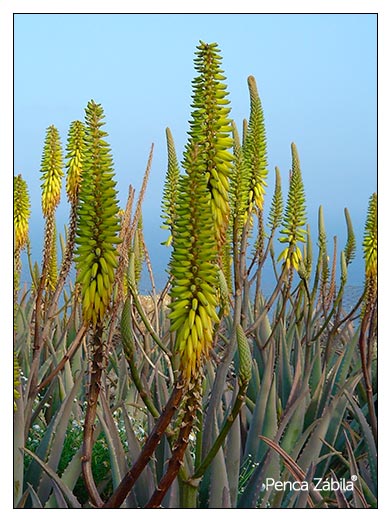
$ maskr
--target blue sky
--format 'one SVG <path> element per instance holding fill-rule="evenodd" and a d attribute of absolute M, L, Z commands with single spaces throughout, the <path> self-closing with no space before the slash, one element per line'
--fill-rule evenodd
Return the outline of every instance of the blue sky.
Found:
<path fill-rule="evenodd" d="M 269 200 L 272 194 L 274 167 L 279 165 L 283 178 L 285 196 L 290 165 L 290 145 L 293 140 L 298 147 L 305 186 L 309 219 L 312 229 L 316 228 L 318 205 L 323 204 L 330 247 L 334 233 L 338 235 L 340 249 L 345 242 L 344 207 L 349 208 L 360 242 L 369 195 L 377 189 L 377 92 L 376 15 L 298 15 L 209 15 L 44 15 L 14 15 L 14 169 L 27 180 L 32 201 L 33 255 L 39 258 L 43 223 L 40 214 L 40 163 L 46 128 L 53 123 L 59 130 L 64 148 L 70 121 L 84 118 L 84 109 L 89 99 L 103 104 L 114 161 L 120 199 L 124 205 L 129 183 L 139 190 L 151 143 L 156 145 L 150 181 L 144 205 L 145 239 L 157 269 L 169 258 L 169 251 L 159 245 L 166 235 L 160 229 L 160 202 L 166 167 L 165 127 L 169 126 L 174 136 L 179 159 L 186 142 L 190 109 L 194 51 L 199 40 L 218 42 L 222 53 L 233 117 L 240 128 L 242 119 L 249 116 L 248 75 L 255 75 L 263 105 L 267 134 L 269 170 Z M 362 276 L 362 263 L 356 260 L 351 283 L 360 283 Z M 66 221 L 68 209 L 64 196 L 58 215 L 59 223 Z"/>

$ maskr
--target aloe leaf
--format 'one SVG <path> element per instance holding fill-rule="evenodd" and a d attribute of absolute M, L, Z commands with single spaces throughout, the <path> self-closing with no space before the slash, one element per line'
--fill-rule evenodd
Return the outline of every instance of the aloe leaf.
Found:
<path fill-rule="evenodd" d="M 345 509 L 350 508 L 350 506 L 347 499 L 346 498 L 342 489 L 337 489 L 337 487 L 334 491 L 336 498 L 337 504 L 339 509 Z M 331 470 L 332 479 L 337 480 L 337 478 L 333 470 Z"/>
<path fill-rule="evenodd" d="M 271 388 L 274 370 L 274 355 L 273 350 L 270 350 L 268 354 L 268 359 L 267 359 L 265 372 L 261 384 L 260 391 L 257 398 L 255 408 L 251 422 L 245 447 L 244 460 L 250 454 L 257 460 L 257 456 L 259 445 L 258 437 L 262 433 L 264 425 L 264 420 L 266 412 L 266 408 Z"/>
<path fill-rule="evenodd" d="M 327 374 L 325 369 L 324 369 L 315 390 L 310 402 L 308 406 L 305 414 L 304 429 L 305 429 L 315 421 L 318 416 L 318 412 L 320 400 L 322 396 Z"/>
<path fill-rule="evenodd" d="M 297 495 L 296 500 L 294 504 L 294 508 L 299 509 L 303 509 L 307 507 L 309 501 L 310 495 L 310 491 L 309 489 L 305 489 L 295 493 L 297 493 Z M 312 464 L 310 464 L 304 479 L 305 482 L 313 482 L 313 478 L 315 471 L 315 466 Z"/>
<path fill-rule="evenodd" d="M 63 509 L 68 509 L 68 506 L 66 501 L 57 483 L 53 480 L 52 482 L 53 486 L 53 492 L 58 508 Z"/>
<path fill-rule="evenodd" d="M 103 414 L 98 411 L 98 416 L 102 426 L 108 445 L 111 464 L 111 470 L 114 489 L 119 485 L 122 479 L 128 470 L 128 467 L 126 463 L 126 457 L 116 424 L 112 416 L 107 400 L 103 392 L 100 394 L 100 399 L 102 406 Z"/>
<path fill-rule="evenodd" d="M 72 390 L 62 404 L 58 411 L 53 423 L 53 429 L 54 439 L 50 443 L 50 454 L 47 461 L 47 465 L 54 471 L 56 471 L 62 453 L 65 436 L 73 406 L 75 397 L 80 386 L 83 375 L 81 372 L 78 377 Z M 43 504 L 45 504 L 50 494 L 52 487 L 52 481 L 46 474 L 41 481 L 38 490 L 38 494 Z"/>
<path fill-rule="evenodd" d="M 150 468 L 150 462 L 141 474 L 137 481 L 133 490 L 135 494 L 138 504 L 146 504 L 149 500 L 154 490 L 154 485 L 155 479 Z M 127 439 L 130 461 L 132 464 L 137 460 L 141 450 L 140 443 L 136 436 L 127 411 L 124 405 L 122 405 L 122 409 Z"/>
<path fill-rule="evenodd" d="M 295 446 L 298 439 L 301 437 L 303 430 L 305 414 L 305 407 L 303 402 L 301 406 L 297 407 L 293 415 L 286 428 L 285 434 L 283 436 L 281 443 L 282 448 L 288 453 L 290 454 Z"/>
<path fill-rule="evenodd" d="M 202 458 L 206 456 L 215 440 L 214 434 L 215 432 L 214 424 L 215 418 L 219 417 L 222 411 L 221 403 L 224 391 L 226 379 L 231 362 L 233 360 L 235 348 L 231 348 L 229 355 L 225 357 L 224 361 L 220 363 L 217 369 L 212 390 L 211 393 L 208 407 L 205 414 L 204 421 L 203 441 L 202 450 Z M 235 342 L 231 344 L 235 346 Z"/>
<path fill-rule="evenodd" d="M 323 444 L 322 439 L 325 439 L 330 424 L 333 416 L 337 412 L 338 407 L 345 407 L 346 399 L 343 388 L 331 401 L 315 428 L 297 461 L 300 467 L 306 472 L 311 462 L 317 463 Z M 352 392 L 362 376 L 358 375 L 349 380 L 344 387 Z"/>
<path fill-rule="evenodd" d="M 238 486 L 240 469 L 241 445 L 240 421 L 238 416 L 233 423 L 227 437 L 226 444 L 226 452 L 227 456 L 225 461 L 227 474 L 229 483 L 229 489 L 232 508 L 236 507 L 238 494 Z"/>
<path fill-rule="evenodd" d="M 342 361 L 342 357 L 338 357 L 333 363 L 329 371 L 329 367 L 324 366 L 324 370 L 326 370 L 326 376 L 322 390 L 318 406 L 317 416 L 322 416 L 327 407 L 331 401 L 338 369 Z"/>
<path fill-rule="evenodd" d="M 259 496 L 262 490 L 262 486 L 265 481 L 265 479 L 271 459 L 271 453 L 269 452 L 261 464 L 255 462 L 255 468 L 238 502 L 238 507 L 243 508 L 252 508 L 256 507 Z M 279 440 L 282 436 L 284 431 L 298 408 L 299 407 L 304 407 L 304 401 L 307 396 L 307 391 L 302 391 L 285 411 L 280 423 L 277 434 L 275 436 L 275 442 L 279 442 Z M 262 499 L 262 505 L 266 505 L 272 490 L 268 490 L 268 494 L 265 492 Z M 302 445 L 306 442 L 306 437 L 310 434 L 310 430 L 302 436 Z"/>
<path fill-rule="evenodd" d="M 276 393 L 276 382 L 275 377 L 273 377 L 269 394 L 267 404 L 265 411 L 263 427 L 261 433 L 265 436 L 269 438 L 273 438 L 276 434 L 278 425 L 277 416 Z M 260 442 L 257 449 L 256 460 L 260 461 L 266 453 L 267 449 L 266 445 L 262 442 Z M 278 467 L 278 459 L 271 464 Z"/>
<path fill-rule="evenodd" d="M 221 447 L 218 451 L 211 464 L 211 472 L 209 496 L 209 502 L 208 507 L 211 508 L 231 507 L 231 503 L 229 491 L 229 484 L 224 455 Z M 215 429 L 214 436 L 217 437 L 218 433 L 217 425 L 215 424 Z M 223 506 L 224 501 L 227 505 Z"/>
<path fill-rule="evenodd" d="M 73 397 L 65 399 L 51 420 L 40 443 L 35 452 L 37 456 L 40 460 L 45 460 L 47 457 L 53 442 L 54 437 L 59 424 L 61 424 L 60 431 L 60 435 L 64 435 L 63 430 L 67 426 L 73 403 L 74 393 L 72 393 Z M 25 474 L 25 482 L 30 482 L 35 489 L 41 487 L 40 482 L 42 475 L 42 471 L 36 461 L 32 460 Z M 41 491 L 46 498 L 44 501 L 38 490 L 39 497 L 44 504 L 50 491 L 50 483 L 47 478 L 43 478 L 43 483 Z M 62 449 L 63 442 L 60 436 L 57 439 L 51 466 L 54 467 L 54 459 L 58 457 L 57 449 Z M 42 400 L 38 409 L 43 406 L 42 401 L 44 402 L 51 397 L 51 391 L 54 381 L 53 381 Z M 36 415 L 38 410 L 34 410 Z"/>
<path fill-rule="evenodd" d="M 309 383 L 312 396 L 315 391 L 322 378 L 321 355 L 321 349 L 320 338 L 315 342 L 314 347 L 313 360 L 313 364 L 309 379 Z"/>
<path fill-rule="evenodd" d="M 180 504 L 181 497 L 181 493 L 179 489 L 179 480 L 180 479 L 176 478 L 169 489 L 169 492 L 165 496 L 162 503 L 162 507 L 172 509 L 176 509 L 184 506 Z M 170 459 L 172 455 L 172 452 L 167 438 L 164 435 L 163 441 L 159 444 L 162 445 L 163 451 L 162 449 L 163 455 L 162 460 L 166 461 Z M 149 479 L 149 486 L 152 487 L 152 480 Z M 150 495 L 152 495 L 153 489 L 150 491 Z M 186 504 L 184 507 L 188 507 Z"/>
<path fill-rule="evenodd" d="M 24 405 L 23 398 L 22 396 L 17 399 L 16 404 L 17 407 L 14 413 L 13 421 L 13 434 L 14 432 L 13 446 L 14 452 L 13 465 L 14 501 L 14 508 L 21 499 L 23 493 L 24 471 L 24 459 L 22 449 L 24 446 Z"/>
<path fill-rule="evenodd" d="M 377 485 L 378 487 L 377 476 L 378 467 L 377 452 L 376 445 L 374 437 L 365 417 L 361 410 L 349 392 L 345 391 L 345 394 L 361 427 L 363 435 L 364 440 L 364 444 L 367 448 L 368 460 L 369 460 L 370 472 L 372 480 L 374 487 L 373 491 L 376 496 L 377 492 Z"/>
<path fill-rule="evenodd" d="M 294 480 L 301 481 L 305 480 L 305 473 L 300 465 L 291 457 L 275 442 L 265 437 L 261 436 L 262 440 L 266 442 L 271 448 L 279 454 L 285 465 L 287 470 L 293 476 Z M 322 503 L 322 498 L 321 494 L 312 487 L 310 489 L 310 495 L 316 503 Z M 306 473 L 308 473 L 309 467 Z"/>
<path fill-rule="evenodd" d="M 290 361 L 290 350 L 289 346 L 286 340 L 285 329 L 282 325 L 278 325 L 279 339 L 278 344 L 279 342 L 278 370 L 277 369 L 278 378 L 278 382 L 279 392 L 283 408 L 284 408 L 286 404 L 291 391 L 293 377 L 292 376 L 292 371 Z"/>
<path fill-rule="evenodd" d="M 365 509 L 369 507 L 365 499 L 364 494 L 361 488 L 361 485 L 359 481 L 360 477 L 358 466 L 355 458 L 353 450 L 346 432 L 345 433 L 346 442 L 348 457 L 350 464 L 351 478 L 353 475 L 357 478 L 353 486 L 353 492 L 354 504 L 355 508 L 363 508 Z"/>
<path fill-rule="evenodd" d="M 32 506 L 33 509 L 39 508 L 37 509 L 43 508 L 43 506 L 37 494 L 32 486 L 28 483 L 27 484 L 28 490 L 30 494 Z"/>
<path fill-rule="evenodd" d="M 326 441 L 329 445 L 334 446 L 338 437 L 339 437 L 341 424 L 344 418 L 348 402 L 343 396 L 349 393 L 346 390 L 344 395 L 340 394 L 340 398 L 334 407 L 332 415 L 325 438 Z M 325 475 L 327 472 L 333 458 L 331 457 L 318 464 L 318 469 L 319 475 Z"/>
<path fill-rule="evenodd" d="M 259 367 L 257 362 L 255 358 L 253 358 L 252 361 L 252 376 L 249 382 L 248 388 L 247 391 L 247 395 L 251 400 L 252 401 L 256 401 L 256 399 L 260 390 L 260 382 Z"/>
<path fill-rule="evenodd" d="M 26 505 L 27 500 L 30 496 L 29 487 L 26 487 L 26 488 L 23 494 L 18 502 L 14 507 L 14 508 L 21 509 L 25 508 L 25 503 Z M 31 487 L 30 485 L 31 489 L 34 489 Z"/>
<path fill-rule="evenodd" d="M 359 335 L 359 330 L 358 328 L 352 338 L 344 348 L 344 352 L 342 357 L 342 361 L 337 372 L 335 380 L 335 389 L 339 388 L 344 384 L 351 367 L 352 358 L 356 351 L 356 346 L 358 341 Z M 358 367 L 354 366 L 355 373 Z"/>
<path fill-rule="evenodd" d="M 26 448 L 24 448 L 24 451 L 35 460 L 38 464 L 46 473 L 52 480 L 56 482 L 63 495 L 66 499 L 69 504 L 74 508 L 81 508 L 80 504 L 76 498 L 70 490 L 62 481 L 60 477 L 45 463 L 40 459 L 37 455 Z"/>
<path fill-rule="evenodd" d="M 81 445 L 80 447 L 73 456 L 61 476 L 62 481 L 72 492 L 78 480 L 82 473 L 81 464 L 82 451 L 83 449 Z M 54 507 L 54 504 L 52 502 L 52 495 L 44 506 L 49 507 Z M 98 435 L 100 431 L 100 427 L 98 427 L 96 431 L 96 435 Z"/>

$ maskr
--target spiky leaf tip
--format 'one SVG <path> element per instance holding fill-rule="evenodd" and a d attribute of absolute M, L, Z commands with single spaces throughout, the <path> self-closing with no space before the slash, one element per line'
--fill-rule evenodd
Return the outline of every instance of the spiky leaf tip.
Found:
<path fill-rule="evenodd" d="M 41 176 L 42 200 L 42 211 L 45 218 L 54 212 L 60 201 L 62 177 L 64 176 L 63 169 L 62 151 L 59 133 L 55 126 L 52 125 L 47 128 L 40 170 L 43 175 Z"/>
<path fill-rule="evenodd" d="M 109 146 L 104 139 L 108 134 L 102 130 L 104 116 L 102 106 L 91 100 L 86 107 L 84 144 L 85 148 L 83 168 L 83 175 L 79 195 L 76 244 L 76 264 L 78 271 L 77 281 L 81 284 L 82 307 L 84 321 L 94 327 L 102 322 L 109 306 L 113 285 L 118 253 L 116 246 L 120 241 L 118 237 L 119 226 L 119 208 L 117 198 L 116 183 L 113 178 L 113 165 Z"/>
<path fill-rule="evenodd" d="M 20 250 L 26 245 L 28 238 L 30 211 L 30 203 L 27 184 L 25 180 L 23 179 L 21 174 L 14 176 L 14 225 L 15 247 L 16 250 Z"/>

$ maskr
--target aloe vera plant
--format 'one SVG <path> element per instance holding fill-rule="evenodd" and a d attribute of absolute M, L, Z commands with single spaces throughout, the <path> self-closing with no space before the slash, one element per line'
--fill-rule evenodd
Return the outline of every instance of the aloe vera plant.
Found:
<path fill-rule="evenodd" d="M 28 289 L 15 284 L 14 399 L 14 505 L 19 508 L 157 508 L 377 508 L 377 194 L 370 196 L 363 245 L 366 283 L 351 310 L 344 307 L 349 268 L 358 252 L 351 216 L 346 208 L 347 241 L 340 245 L 336 238 L 331 249 L 326 234 L 326 207 L 319 206 L 317 229 L 307 221 L 304 177 L 295 143 L 291 145 L 291 175 L 276 168 L 273 191 L 267 191 L 268 171 L 266 131 L 262 105 L 255 77 L 248 77 L 249 113 L 241 134 L 231 117 L 227 88 L 219 45 L 200 42 L 196 50 L 189 135 L 180 166 L 171 132 L 167 129 L 167 171 L 162 201 L 162 218 L 169 235 L 165 245 L 172 248 L 166 286 L 157 293 L 148 247 L 148 236 L 144 236 L 142 207 L 152 164 L 152 145 L 139 195 L 130 184 L 125 207 L 120 209 L 108 137 L 103 128 L 103 107 L 91 100 L 85 110 L 85 122 L 71 122 L 67 142 L 66 191 L 70 208 L 67 234 L 58 236 L 55 220 L 63 169 L 59 132 L 52 126 L 48 128 L 42 163 L 43 183 L 42 210 L 46 220 L 44 260 L 40 269 L 32 264 L 28 248 L 29 190 L 22 176 L 15 177 L 15 273 L 20 271 L 20 252 L 26 246 L 32 280 Z M 273 289 L 265 294 L 261 286 L 264 265 L 270 264 L 275 277 Z M 141 294 L 140 276 L 147 271 L 152 289 L 149 295 Z M 283 201 L 282 178 L 287 175 L 288 197 Z M 279 240 L 283 245 L 278 261 L 276 253 Z M 345 483 L 336 489 L 331 482 Z M 265 215 L 267 196 L 270 210 Z"/>

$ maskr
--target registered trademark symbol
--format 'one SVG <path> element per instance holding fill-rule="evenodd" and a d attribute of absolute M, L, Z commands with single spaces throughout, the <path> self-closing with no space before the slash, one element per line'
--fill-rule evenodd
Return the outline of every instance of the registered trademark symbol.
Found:
<path fill-rule="evenodd" d="M 357 481 L 358 477 L 356 475 L 352 475 L 351 478 L 352 481 Z"/>

